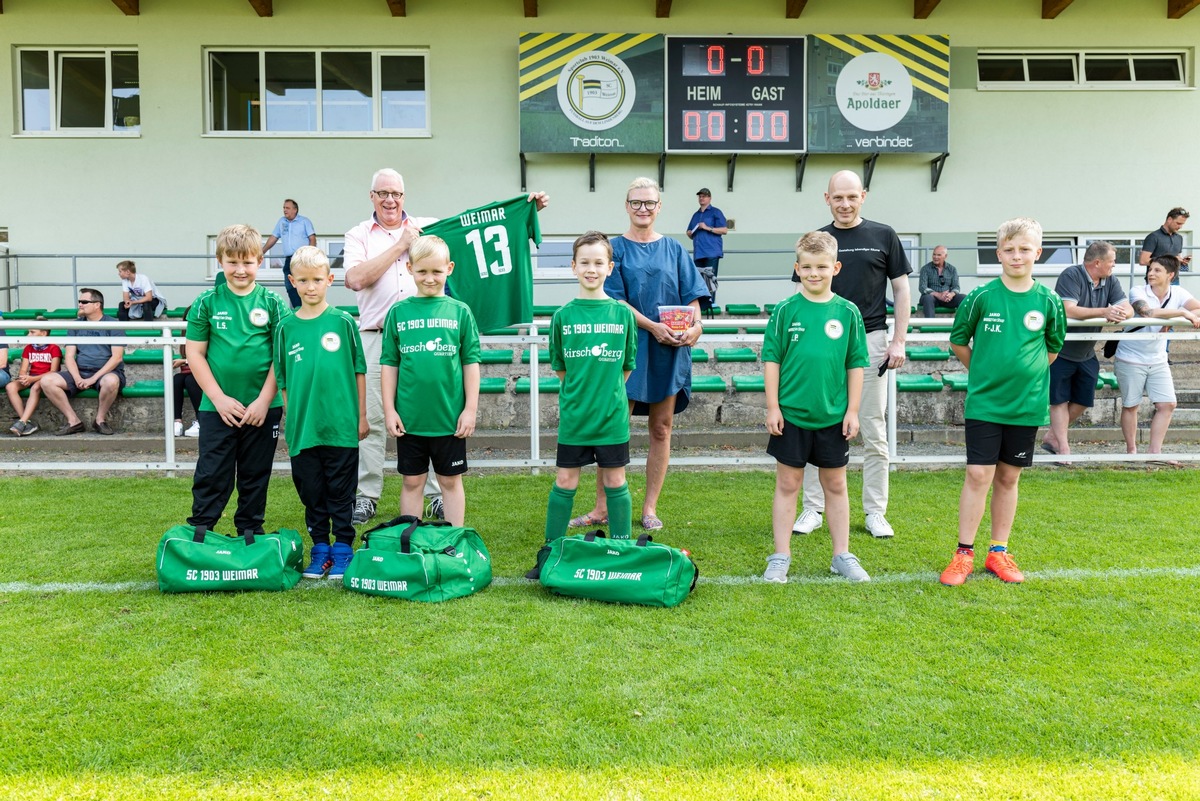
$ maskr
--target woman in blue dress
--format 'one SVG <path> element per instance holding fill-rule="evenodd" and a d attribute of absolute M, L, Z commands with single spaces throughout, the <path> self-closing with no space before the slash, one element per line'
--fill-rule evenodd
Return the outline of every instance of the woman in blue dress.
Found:
<path fill-rule="evenodd" d="M 633 309 L 639 330 L 637 364 L 626 385 L 632 415 L 648 415 L 650 445 L 646 469 L 646 490 L 641 520 L 644 530 L 655 530 L 664 527 L 655 510 L 669 464 L 673 415 L 686 409 L 691 395 L 691 347 L 701 337 L 700 299 L 710 296 L 692 258 L 677 241 L 654 232 L 654 223 L 662 208 L 659 187 L 652 178 L 635 178 L 626 192 L 626 210 L 631 223 L 627 233 L 612 240 L 615 268 L 603 287 L 610 297 L 625 302 Z M 692 306 L 693 326 L 679 333 L 659 321 L 659 306 Z M 607 520 L 606 498 L 598 485 L 596 506 L 592 512 L 570 521 L 573 526 L 603 525 Z"/>

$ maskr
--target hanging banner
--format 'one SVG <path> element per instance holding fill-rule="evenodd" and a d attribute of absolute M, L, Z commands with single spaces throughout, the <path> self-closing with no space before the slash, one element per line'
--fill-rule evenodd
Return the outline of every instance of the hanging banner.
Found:
<path fill-rule="evenodd" d="M 519 40 L 519 84 L 521 151 L 529 153 L 661 153 L 663 148 L 663 36 L 658 34 L 522 33 Z"/>
<path fill-rule="evenodd" d="M 808 59 L 808 153 L 882 153 L 905 152 L 933 153 L 948 152 L 949 36 L 940 35 L 810 35 Z"/>

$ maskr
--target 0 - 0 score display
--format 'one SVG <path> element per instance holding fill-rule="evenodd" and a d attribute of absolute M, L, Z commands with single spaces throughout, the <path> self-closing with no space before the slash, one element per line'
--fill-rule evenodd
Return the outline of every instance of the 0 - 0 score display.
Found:
<path fill-rule="evenodd" d="M 671 152 L 803 152 L 805 148 L 805 41 L 803 37 L 667 37 L 666 42 L 666 151 Z"/>

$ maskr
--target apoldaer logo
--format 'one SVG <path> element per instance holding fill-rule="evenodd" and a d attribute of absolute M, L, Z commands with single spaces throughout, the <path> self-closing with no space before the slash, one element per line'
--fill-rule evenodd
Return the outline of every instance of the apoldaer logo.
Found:
<path fill-rule="evenodd" d="M 573 57 L 561 70 L 557 86 L 557 98 L 563 113 L 578 127 L 593 131 L 606 130 L 615 126 L 625 119 L 632 109 L 636 95 L 635 84 L 632 73 L 624 62 L 615 56 L 601 51 L 589 51 Z"/>
<path fill-rule="evenodd" d="M 824 330 L 828 338 L 835 340 L 840 339 L 844 332 L 843 324 L 837 320 L 830 320 L 825 323 Z"/>
<path fill-rule="evenodd" d="M 326 350 L 330 352 L 336 352 L 340 347 L 341 341 L 339 335 L 334 332 L 328 332 L 321 338 L 321 346 Z"/>
<path fill-rule="evenodd" d="M 1036 311 L 1030 311 L 1024 316 L 1023 321 L 1026 328 L 1031 331 L 1036 331 L 1040 330 L 1044 327 L 1045 317 L 1043 313 Z"/>
<path fill-rule="evenodd" d="M 839 109 L 843 117 L 854 126 L 866 131 L 883 131 L 896 125 L 906 116 L 912 104 L 913 90 L 911 77 L 903 65 L 895 58 L 885 53 L 870 52 L 855 57 L 842 68 L 837 81 L 835 92 Z"/>

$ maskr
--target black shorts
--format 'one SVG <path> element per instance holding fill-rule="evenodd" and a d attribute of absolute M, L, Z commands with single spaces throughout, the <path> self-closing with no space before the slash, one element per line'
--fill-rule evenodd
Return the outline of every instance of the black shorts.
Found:
<path fill-rule="evenodd" d="M 1069 402 L 1091 408 L 1094 404 L 1096 382 L 1099 371 L 1099 361 L 1095 356 L 1083 362 L 1075 362 L 1059 357 L 1050 366 L 1049 405 L 1056 405 Z"/>
<path fill-rule="evenodd" d="M 594 446 L 568 445 L 561 443 L 557 444 L 556 461 L 556 466 L 560 468 L 580 468 L 595 463 L 602 468 L 615 468 L 627 466 L 630 462 L 629 451 L 629 442 L 618 444 Z"/>
<path fill-rule="evenodd" d="M 822 429 L 812 430 L 801 428 L 794 425 L 785 419 L 782 436 L 771 435 L 767 448 L 767 453 L 781 463 L 790 467 L 801 468 L 810 463 L 819 468 L 844 468 L 849 463 L 849 442 L 843 435 L 841 422 Z"/>
<path fill-rule="evenodd" d="M 67 396 L 72 398 L 80 392 L 85 391 L 77 386 L 71 373 L 67 370 L 63 370 L 58 373 L 64 380 L 66 384 L 66 392 Z M 126 386 L 126 378 L 123 370 L 118 369 L 111 372 L 110 374 L 115 375 L 119 381 L 118 392 Z M 86 379 L 91 377 L 99 370 L 88 370 L 80 368 L 79 371 L 81 379 Z M 94 389 L 99 390 L 99 384 L 92 387 Z"/>
<path fill-rule="evenodd" d="M 968 419 L 965 422 L 965 433 L 967 460 L 968 465 L 995 465 L 1001 461 L 1009 465 L 1024 468 L 1033 465 L 1033 453 L 1038 427 L 1004 424 Z"/>
<path fill-rule="evenodd" d="M 431 461 L 435 474 L 445 476 L 460 475 L 467 472 L 466 451 L 466 439 L 451 435 L 437 436 L 424 436 L 412 434 L 407 434 L 397 438 L 397 470 L 401 475 L 412 476 L 427 474 Z"/>

